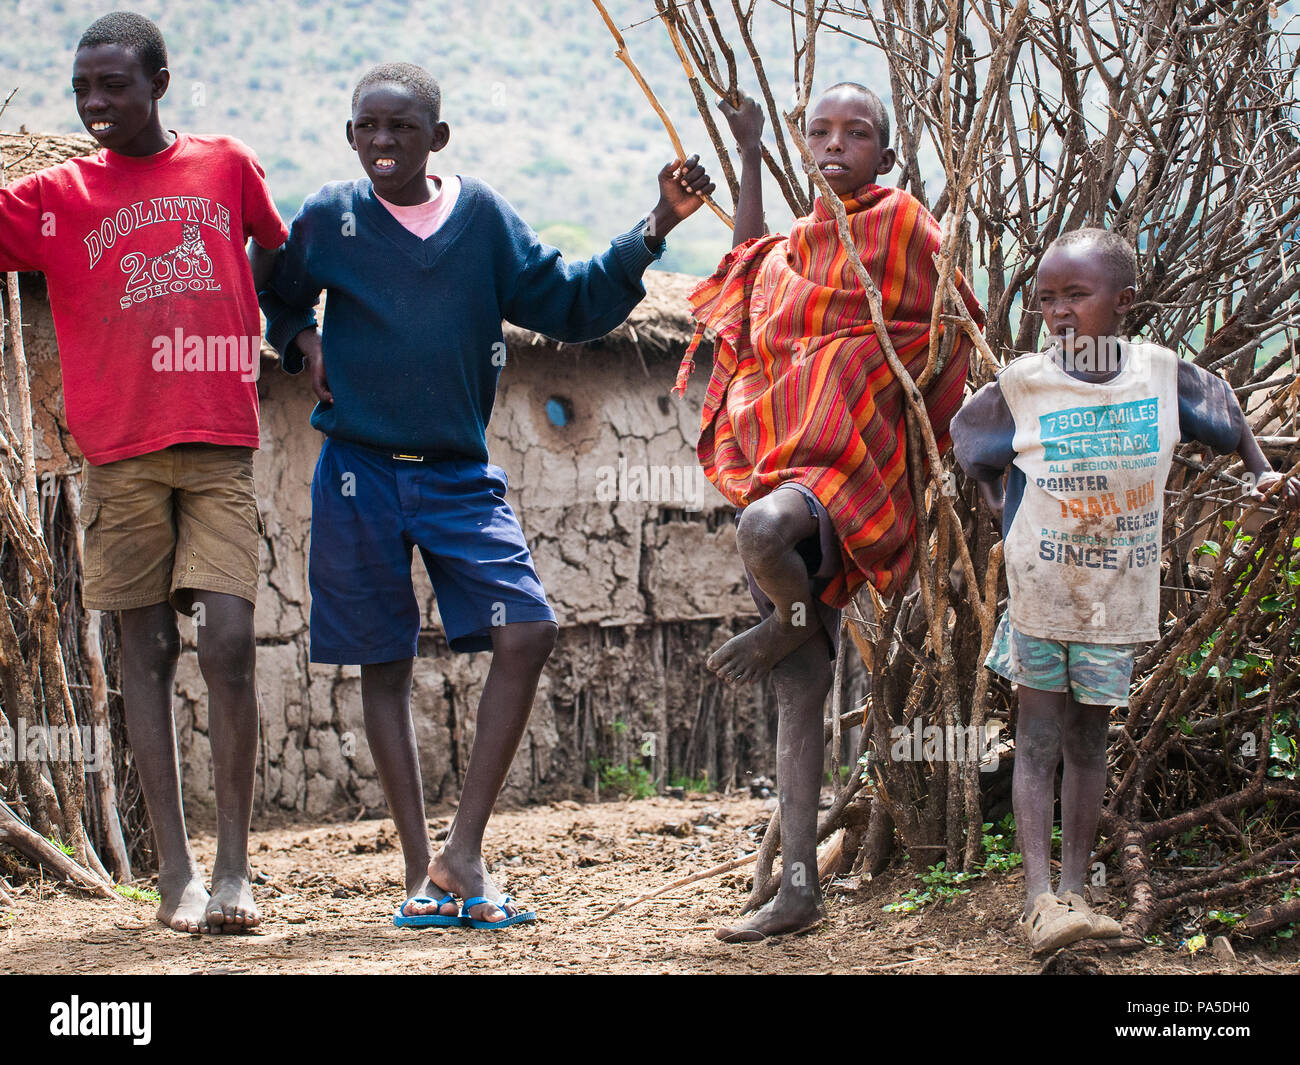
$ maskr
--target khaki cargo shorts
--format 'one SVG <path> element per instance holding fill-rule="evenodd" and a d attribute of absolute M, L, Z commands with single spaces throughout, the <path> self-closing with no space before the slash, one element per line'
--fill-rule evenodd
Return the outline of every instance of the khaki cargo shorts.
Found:
<path fill-rule="evenodd" d="M 127 610 L 168 601 L 181 613 L 191 610 L 193 589 L 232 594 L 256 603 L 261 525 L 254 489 L 252 448 L 185 443 L 151 453 L 85 469 L 80 521 L 84 532 L 84 607 L 106 611 Z"/>

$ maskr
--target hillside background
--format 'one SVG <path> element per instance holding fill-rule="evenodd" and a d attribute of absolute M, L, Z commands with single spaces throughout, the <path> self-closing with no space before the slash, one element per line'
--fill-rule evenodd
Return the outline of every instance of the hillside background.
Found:
<path fill-rule="evenodd" d="M 589 0 L 427 2 L 326 0 L 285 3 L 278 0 L 151 0 L 134 8 L 157 22 L 167 41 L 173 82 L 162 106 L 163 122 L 174 129 L 235 135 L 259 154 L 281 212 L 289 219 L 306 196 L 328 180 L 361 176 L 360 168 L 343 135 L 353 86 L 369 66 L 386 61 L 412 61 L 429 69 L 442 85 L 444 118 L 452 128 L 452 141 L 431 167 L 482 177 L 504 194 L 543 236 L 570 256 L 590 256 L 646 212 L 657 198 L 656 172 L 672 155 L 666 133 L 626 69 L 613 55 L 613 41 Z M 0 126 L 37 132 L 81 132 L 70 88 L 72 55 L 82 31 L 113 5 L 62 0 L 0 0 L 5 32 L 0 38 L 0 97 L 18 87 Z M 676 57 L 649 0 L 608 0 L 611 15 L 624 31 L 632 55 L 670 113 L 689 151 L 700 150 L 719 182 L 718 202 L 732 208 Z M 704 209 L 672 235 L 660 268 L 707 275 L 730 245 L 729 232 L 712 213 Z M 850 78 L 888 89 L 885 65 L 878 52 L 840 35 L 822 34 L 818 43 L 819 85 Z M 776 60 L 789 52 L 789 13 L 775 4 L 760 0 L 755 29 L 778 100 L 792 92 L 792 72 Z M 790 217 L 774 185 L 768 184 L 765 199 L 770 227 L 784 229 Z M 728 4 L 720 4 L 719 17 L 730 18 Z"/>

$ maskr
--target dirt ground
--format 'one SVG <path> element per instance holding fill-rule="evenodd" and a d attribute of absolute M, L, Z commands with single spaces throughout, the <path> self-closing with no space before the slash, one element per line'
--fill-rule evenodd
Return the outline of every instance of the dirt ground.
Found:
<path fill-rule="evenodd" d="M 15 913 L 0 917 L 0 972 L 15 973 L 665 973 L 1039 973 L 1043 962 L 1031 961 L 1015 926 L 1021 874 L 977 881 L 970 895 L 917 914 L 886 914 L 881 907 L 916 882 L 900 869 L 861 886 L 855 881 L 833 882 L 827 890 L 828 922 L 812 934 L 754 945 L 728 946 L 713 939 L 715 925 L 735 913 L 749 885 L 748 868 L 700 882 L 597 923 L 588 920 L 618 902 L 750 852 L 766 815 L 761 799 L 695 795 L 586 805 L 568 802 L 499 813 L 489 828 L 487 859 L 512 892 L 539 915 L 538 924 L 492 933 L 455 929 L 406 930 L 394 927 L 390 914 L 401 901 L 399 852 L 388 820 L 263 828 L 254 833 L 252 846 L 263 925 L 254 935 L 193 937 L 175 934 L 154 922 L 152 904 L 130 901 L 117 904 L 33 880 L 21 885 Z M 1105 973 L 1300 973 L 1300 950 L 1238 944 L 1237 960 L 1223 963 L 1205 949 L 1192 958 L 1169 945 L 1127 955 L 1086 955 Z M 210 868 L 214 841 L 206 832 L 194 840 L 200 861 Z M 446 828 L 446 815 L 430 821 L 432 829 Z"/>

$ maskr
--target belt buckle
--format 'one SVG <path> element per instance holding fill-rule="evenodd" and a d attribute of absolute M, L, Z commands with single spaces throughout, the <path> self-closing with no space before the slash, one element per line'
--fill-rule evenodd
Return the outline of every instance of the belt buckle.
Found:
<path fill-rule="evenodd" d="M 395 460 L 410 462 L 422 463 L 425 460 L 423 455 L 400 453 L 392 453 L 391 458 Z"/>

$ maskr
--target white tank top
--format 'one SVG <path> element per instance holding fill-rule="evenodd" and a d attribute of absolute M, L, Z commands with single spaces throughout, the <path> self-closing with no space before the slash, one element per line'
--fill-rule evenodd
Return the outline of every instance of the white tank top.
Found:
<path fill-rule="evenodd" d="M 1123 342 L 1120 374 L 1106 383 L 1087 383 L 1068 376 L 1048 351 L 1014 360 L 999 376 L 1000 387 L 1015 424 L 1015 463 L 1027 481 L 1004 545 L 1010 599 L 1008 610 L 1013 627 L 1027 635 L 1056 640 L 1095 643 L 1132 643 L 1157 640 L 1163 496 L 1175 446 L 1180 441 L 1176 354 L 1154 344 Z"/>

